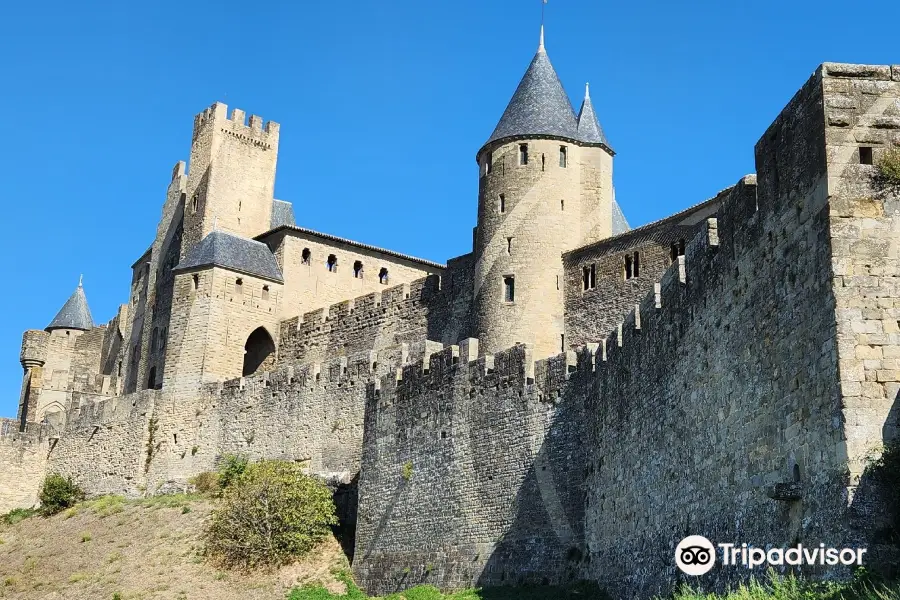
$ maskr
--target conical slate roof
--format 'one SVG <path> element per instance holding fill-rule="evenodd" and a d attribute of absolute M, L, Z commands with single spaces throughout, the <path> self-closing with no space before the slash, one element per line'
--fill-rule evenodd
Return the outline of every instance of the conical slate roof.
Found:
<path fill-rule="evenodd" d="M 45 330 L 50 331 L 56 329 L 67 329 L 88 330 L 94 327 L 92 317 L 81 282 L 79 284 L 75 291 L 69 298 Z"/>
<path fill-rule="evenodd" d="M 525 136 L 544 135 L 576 140 L 578 135 L 577 123 L 572 105 L 544 48 L 542 29 L 540 46 L 494 131 L 485 145 L 504 138 Z"/>
<path fill-rule="evenodd" d="M 590 97 L 589 86 L 586 85 L 585 97 L 578 115 L 577 122 L 577 131 L 579 140 L 586 143 L 601 144 L 609 148 L 609 144 L 599 123 Z"/>
<path fill-rule="evenodd" d="M 612 235 L 618 235 L 631 230 L 631 228 L 626 219 L 620 207 L 614 199 L 612 205 Z"/>
<path fill-rule="evenodd" d="M 274 255 L 266 245 L 258 241 L 240 237 L 223 231 L 216 230 L 210 233 L 200 242 L 190 250 L 184 259 L 174 270 L 179 271 L 200 267 L 216 266 L 274 281 L 283 282 L 283 278 Z"/>

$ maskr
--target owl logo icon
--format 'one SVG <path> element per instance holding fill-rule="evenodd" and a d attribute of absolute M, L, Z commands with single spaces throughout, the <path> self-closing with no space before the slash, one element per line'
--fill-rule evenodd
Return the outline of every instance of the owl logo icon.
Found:
<path fill-rule="evenodd" d="M 715 549 L 712 543 L 707 538 L 697 535 L 692 535 L 683 539 L 677 546 L 675 550 L 675 560 L 678 567 L 686 574 L 696 576 L 702 575 L 711 570 L 715 562 Z"/>

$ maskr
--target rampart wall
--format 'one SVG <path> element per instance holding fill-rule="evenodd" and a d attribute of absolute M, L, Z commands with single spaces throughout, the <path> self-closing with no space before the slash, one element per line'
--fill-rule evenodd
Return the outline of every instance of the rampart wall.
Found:
<path fill-rule="evenodd" d="M 583 403 L 570 393 L 569 372 L 575 370 L 574 352 L 534 364 L 529 346 L 519 345 L 507 351 L 478 358 L 478 340 L 470 339 L 431 355 L 430 359 L 382 378 L 377 389 L 372 389 L 367 402 L 363 461 L 360 483 L 360 509 L 354 567 L 355 576 L 370 593 L 387 593 L 419 583 L 432 583 L 458 589 L 472 585 L 558 581 L 576 576 L 582 541 L 584 421 Z"/>
<path fill-rule="evenodd" d="M 410 345 L 421 344 L 427 339 L 449 344 L 465 337 L 471 328 L 470 317 L 472 286 L 472 273 L 471 254 L 450 261 L 443 276 L 434 275 L 322 308 L 282 322 L 279 339 L 279 361 L 318 361 L 366 351 L 379 351 L 404 344 Z"/>

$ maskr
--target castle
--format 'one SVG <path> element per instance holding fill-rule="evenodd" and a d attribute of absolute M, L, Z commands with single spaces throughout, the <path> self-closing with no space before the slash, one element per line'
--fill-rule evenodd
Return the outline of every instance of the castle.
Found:
<path fill-rule="evenodd" d="M 25 331 L 20 358 L 24 372 L 18 417 L 0 421 L 0 511 L 33 504 L 45 473 L 70 474 L 91 493 L 146 494 L 185 488 L 189 477 L 214 468 L 227 453 L 298 461 L 359 491 L 344 517 L 356 523 L 353 572 L 368 591 L 379 594 L 425 581 L 442 587 L 594 579 L 623 597 L 664 592 L 676 579 L 673 548 L 685 534 L 756 544 L 871 543 L 871 556 L 890 553 L 871 537 L 884 517 L 877 487 L 865 479 L 866 460 L 897 432 L 900 382 L 900 193 L 877 179 L 875 164 L 890 147 L 900 146 L 900 66 L 825 64 L 810 78 L 756 145 L 756 171 L 707 201 L 632 231 L 614 198 L 613 154 L 586 90 L 577 114 L 550 61 L 541 31 L 539 48 L 495 129 L 477 152 L 479 191 L 472 252 L 440 264 L 299 227 L 291 204 L 273 197 L 280 125 L 217 103 L 195 117 L 189 161 L 174 165 L 154 243 L 132 266 L 130 297 L 110 322 L 96 326 L 81 283 L 46 329 Z"/>

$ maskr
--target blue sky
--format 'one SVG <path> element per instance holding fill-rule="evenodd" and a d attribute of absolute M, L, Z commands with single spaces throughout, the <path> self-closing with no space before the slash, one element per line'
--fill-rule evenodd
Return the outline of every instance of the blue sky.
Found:
<path fill-rule="evenodd" d="M 299 225 L 439 261 L 468 252 L 476 213 L 477 175 L 474 154 L 490 134 L 537 47 L 541 0 L 278 2 L 16 2 L 4 7 L 0 104 L 8 137 L 0 149 L 6 292 L 0 296 L 0 415 L 15 415 L 21 380 L 18 353 L 22 330 L 45 327 L 84 273 L 86 292 L 97 323 L 108 321 L 128 295 L 131 265 L 151 243 L 172 166 L 188 156 L 193 115 L 217 100 L 282 123 L 276 197 L 294 202 Z M 864 18 L 856 19 L 846 2 L 794 0 L 661 2 L 602 2 L 598 0 L 548 0 L 547 50 L 576 108 L 588 80 L 597 112 L 614 149 L 617 197 L 632 226 L 646 223 L 708 198 L 754 170 L 752 146 L 820 62 L 900 63 L 900 50 L 890 24 L 899 22 L 900 2 L 884 0 L 866 2 Z"/>

